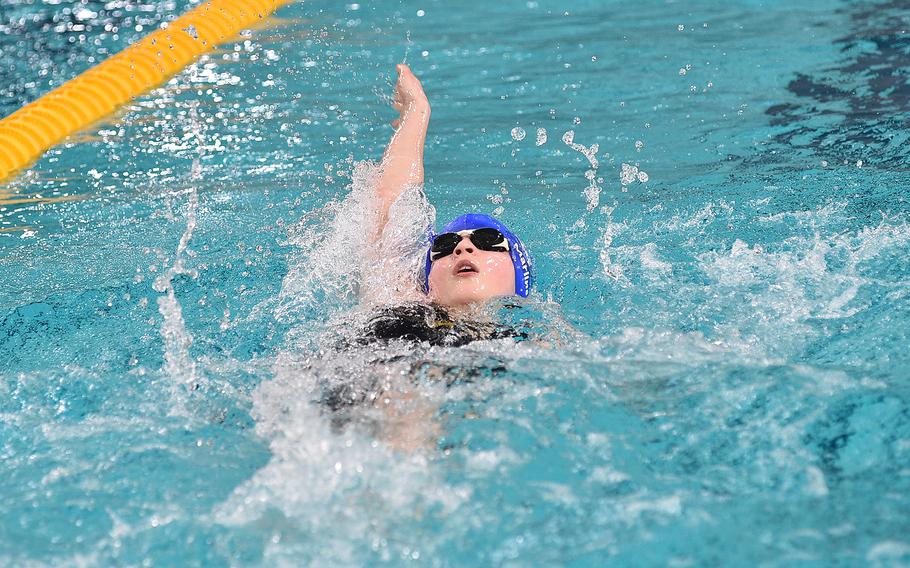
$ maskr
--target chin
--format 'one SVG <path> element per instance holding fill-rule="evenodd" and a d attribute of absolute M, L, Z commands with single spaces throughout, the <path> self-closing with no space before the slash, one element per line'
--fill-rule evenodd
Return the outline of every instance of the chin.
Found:
<path fill-rule="evenodd" d="M 464 307 L 485 302 L 490 298 L 484 297 L 459 295 L 457 296 L 451 296 L 444 298 L 437 297 L 433 298 L 435 302 L 441 305 L 452 307 Z"/>
<path fill-rule="evenodd" d="M 465 307 L 471 305 L 481 304 L 495 298 L 503 296 L 508 294 L 492 294 L 488 291 L 473 291 L 459 290 L 447 294 L 439 295 L 431 295 L 432 299 L 439 304 L 452 307 Z"/>

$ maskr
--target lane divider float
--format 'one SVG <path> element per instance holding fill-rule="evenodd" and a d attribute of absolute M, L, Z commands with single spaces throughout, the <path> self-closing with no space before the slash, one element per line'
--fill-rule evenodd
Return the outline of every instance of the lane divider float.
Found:
<path fill-rule="evenodd" d="M 178 18 L 31 103 L 0 120 L 0 183 L 14 172 L 31 164 L 46 151 L 72 134 L 103 118 L 134 98 L 162 84 L 201 55 L 233 37 L 242 30 L 260 21 L 291 0 L 210 0 Z"/>

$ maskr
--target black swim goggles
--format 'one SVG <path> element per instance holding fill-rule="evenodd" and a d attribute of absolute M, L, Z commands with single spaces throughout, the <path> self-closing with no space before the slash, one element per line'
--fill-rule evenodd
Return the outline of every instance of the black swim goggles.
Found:
<path fill-rule="evenodd" d="M 508 240 L 499 230 L 492 228 L 479 228 L 477 229 L 460 231 L 440 234 L 433 239 L 430 255 L 431 262 L 452 254 L 463 238 L 469 238 L 475 247 L 479 250 L 501 252 L 507 252 L 511 249 Z"/>

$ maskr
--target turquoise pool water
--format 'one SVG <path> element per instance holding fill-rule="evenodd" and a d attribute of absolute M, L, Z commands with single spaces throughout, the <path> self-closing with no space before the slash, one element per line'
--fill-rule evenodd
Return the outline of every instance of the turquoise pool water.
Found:
<path fill-rule="evenodd" d="M 426 2 L 295 3 L 104 123 L 58 147 L 0 192 L 0 565 L 239 565 L 910 566 L 910 227 L 907 222 L 910 20 L 906 2 L 630 3 L 521 1 L 452 3 Z M 379 348 L 337 352 L 338 340 L 357 318 L 350 269 L 363 176 L 388 139 L 392 66 L 405 58 L 420 76 L 434 107 L 426 155 L 427 193 L 441 220 L 465 211 L 496 213 L 522 236 L 535 256 L 539 286 L 530 301 L 500 315 L 547 343 L 496 341 L 449 349 L 390 346 L 378 355 L 397 360 L 379 367 L 369 362 Z M 189 2 L 4 1 L 0 5 L 0 114 L 7 114 L 193 4 Z M 342 429 L 313 402 L 326 380 L 362 385 L 377 374 L 417 376 L 412 390 L 428 411 L 419 425 L 434 434 L 432 448 L 396 452 L 378 432 L 389 426 L 367 408 Z"/>

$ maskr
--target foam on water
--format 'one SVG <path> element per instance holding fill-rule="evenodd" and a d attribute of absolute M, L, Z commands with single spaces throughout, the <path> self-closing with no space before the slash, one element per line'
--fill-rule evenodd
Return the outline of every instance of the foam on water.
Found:
<path fill-rule="evenodd" d="M 751 246 L 737 239 L 728 251 L 710 252 L 698 256 L 699 266 L 715 284 L 714 293 L 732 298 L 741 297 L 741 302 L 728 305 L 727 322 L 717 329 L 724 335 L 740 337 L 755 346 L 783 356 L 790 356 L 797 352 L 819 332 L 812 320 L 834 320 L 850 318 L 869 307 L 871 298 L 857 298 L 862 287 L 871 285 L 891 287 L 904 285 L 902 281 L 890 282 L 865 276 L 867 265 L 883 255 L 910 242 L 910 229 L 904 219 L 884 219 L 878 225 L 844 233 L 789 238 L 775 251 L 767 251 L 760 245 Z"/>
<path fill-rule="evenodd" d="M 317 363 L 318 353 L 305 361 L 289 361 L 290 353 L 277 364 L 275 378 L 263 384 L 254 395 L 253 415 L 257 433 L 269 442 L 270 461 L 249 480 L 236 489 L 229 500 L 215 508 L 216 521 L 231 526 L 253 525 L 276 536 L 264 554 L 265 562 L 314 562 L 320 565 L 359 564 L 372 557 L 388 560 L 398 554 L 404 545 L 426 554 L 433 552 L 433 542 L 416 542 L 406 528 L 414 519 L 444 518 L 471 496 L 469 487 L 449 483 L 432 463 L 432 454 L 398 452 L 384 442 L 377 432 L 350 427 L 339 432 L 333 429 L 327 416 L 313 403 L 327 367 L 337 366 L 349 382 L 357 382 L 365 372 L 381 372 L 372 361 L 357 361 L 337 355 L 321 355 L 328 360 Z M 385 373 L 400 374 L 407 369 L 384 369 Z M 365 415 L 381 414 L 380 410 L 365 409 Z M 381 423 L 383 416 L 372 416 Z"/>
<path fill-rule="evenodd" d="M 396 525 L 427 516 L 444 516 L 469 497 L 469 489 L 449 484 L 431 465 L 432 455 L 420 451 L 403 454 L 395 449 L 397 436 L 413 436 L 421 447 L 437 430 L 433 408 L 442 401 L 438 383 L 421 388 L 408 382 L 415 355 L 412 345 L 345 347 L 338 343 L 379 305 L 406 300 L 425 301 L 418 280 L 425 250 L 422 245 L 436 215 L 419 187 L 408 188 L 392 206 L 385 230 L 377 238 L 374 188 L 379 165 L 361 161 L 354 166 L 350 193 L 339 203 L 334 201 L 291 228 L 289 242 L 296 247 L 275 308 L 275 316 L 295 323 L 273 365 L 273 379 L 263 382 L 253 394 L 253 412 L 257 433 L 270 444 L 271 460 L 214 512 L 218 522 L 229 525 L 255 524 L 278 535 L 265 552 L 267 562 L 361 563 L 372 556 L 387 560 L 400 552 L 400 541 L 409 543 L 409 535 Z M 354 411 L 354 423 L 339 431 L 318 401 L 328 389 L 342 387 L 376 394 L 394 389 L 417 394 L 403 402 L 403 413 L 420 417 L 403 426 L 368 399 L 367 407 Z M 424 553 L 432 552 L 432 542 L 418 543 Z M 370 549 L 362 549 L 363 542 L 372 543 Z"/>

